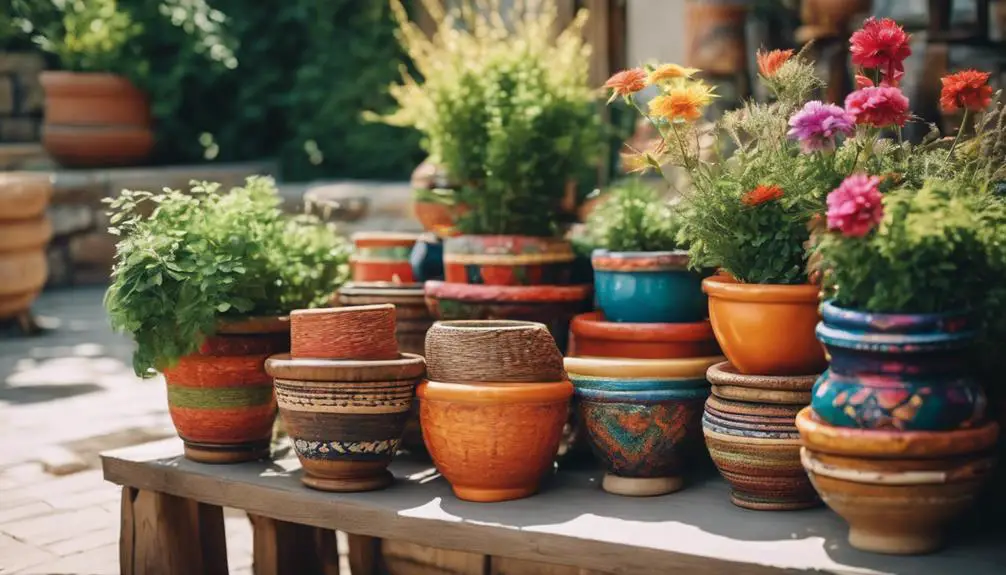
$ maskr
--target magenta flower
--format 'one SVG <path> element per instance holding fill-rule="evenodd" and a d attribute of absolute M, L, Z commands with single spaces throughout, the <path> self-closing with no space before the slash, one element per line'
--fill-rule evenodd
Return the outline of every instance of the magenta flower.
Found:
<path fill-rule="evenodd" d="M 842 184 L 827 196 L 827 223 L 829 229 L 838 231 L 847 237 L 863 237 L 881 222 L 883 214 L 882 196 L 878 188 L 881 178 L 862 174 L 855 174 L 845 179 Z"/>
<path fill-rule="evenodd" d="M 855 118 L 839 106 L 832 104 L 825 104 L 820 101 L 808 101 L 804 107 L 790 118 L 788 136 L 799 141 L 804 152 L 809 152 L 821 150 L 833 150 L 835 146 L 835 138 L 837 134 L 851 135 L 855 129 Z"/>
<path fill-rule="evenodd" d="M 902 126 L 907 122 L 910 116 L 908 99 L 899 88 L 884 86 L 862 88 L 848 95 L 845 102 L 846 111 L 853 116 L 857 124 L 863 124 L 879 128 L 895 125 Z"/>

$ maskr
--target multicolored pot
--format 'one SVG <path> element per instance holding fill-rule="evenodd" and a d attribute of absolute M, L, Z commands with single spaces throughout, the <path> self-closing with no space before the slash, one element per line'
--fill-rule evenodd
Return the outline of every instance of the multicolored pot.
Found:
<path fill-rule="evenodd" d="M 271 438 L 277 407 L 271 378 L 264 368 L 264 361 L 271 355 L 290 350 L 289 321 L 285 318 L 252 318 L 244 321 L 222 322 L 214 336 L 206 338 L 198 353 L 181 358 L 175 366 L 164 370 L 168 391 L 169 412 L 179 435 L 183 440 L 185 458 L 202 463 L 235 463 L 268 457 Z"/>
<path fill-rule="evenodd" d="M 686 251 L 660 252 L 610 252 L 606 250 L 594 250 L 591 260 L 594 270 L 594 280 L 597 304 L 609 321 L 640 323 L 688 323 L 703 321 L 707 315 L 707 298 L 702 292 L 701 276 L 688 269 L 688 256 Z"/>
<path fill-rule="evenodd" d="M 415 283 L 410 257 L 414 245 L 419 237 L 417 234 L 382 232 L 362 232 L 353 234 L 354 252 L 350 259 L 353 282 L 388 282 L 408 284 Z"/>
<path fill-rule="evenodd" d="M 274 379 L 280 414 L 304 470 L 303 483 L 315 489 L 340 492 L 366 491 L 383 488 L 391 484 L 394 478 L 386 469 L 397 449 L 412 407 L 414 390 L 425 372 L 425 363 L 422 356 L 403 353 L 399 359 L 374 361 L 291 359 L 287 353 L 268 358 L 265 369 Z"/>
<path fill-rule="evenodd" d="M 823 320 L 817 328 L 818 339 L 826 346 L 830 356 L 830 367 L 816 383 L 811 404 L 817 417 L 828 424 L 843 427 L 913 431 L 941 431 L 975 426 L 985 419 L 987 400 L 981 384 L 973 377 L 970 352 L 976 337 L 975 325 L 968 314 L 875 314 L 840 308 L 826 301 L 821 307 Z"/>
<path fill-rule="evenodd" d="M 993 475 L 996 458 L 994 450 L 998 436 L 998 424 L 991 422 L 972 428 L 949 431 L 919 431 L 911 432 L 833 427 L 817 419 L 809 407 L 799 412 L 796 421 L 803 442 L 802 463 L 825 503 L 850 524 L 849 541 L 853 547 L 866 551 L 894 554 L 920 554 L 935 551 L 943 545 L 945 533 L 974 502 L 986 481 Z"/>
<path fill-rule="evenodd" d="M 427 448 L 438 470 L 447 480 L 458 498 L 469 501 L 484 502 L 503 501 L 527 497 L 537 492 L 541 480 L 552 468 L 569 410 L 569 402 L 574 387 L 567 381 L 539 383 L 493 383 L 465 384 L 425 381 L 417 389 L 423 433 Z"/>
<path fill-rule="evenodd" d="M 821 373 L 827 366 L 823 348 L 814 335 L 819 318 L 819 287 L 814 285 L 741 284 L 728 275 L 716 275 L 702 280 L 702 288 L 709 297 L 709 316 L 716 338 L 729 361 L 740 373 L 755 375 L 801 375 Z"/>
<path fill-rule="evenodd" d="M 494 285 L 498 286 L 563 285 L 569 283 L 572 263 L 575 257 L 570 242 L 559 238 L 505 235 L 464 235 L 446 238 L 444 242 L 444 259 L 445 280 L 450 283 Z"/>
<path fill-rule="evenodd" d="M 704 402 L 710 392 L 704 373 L 709 366 L 722 361 L 721 357 L 686 359 L 654 360 L 566 358 L 566 369 L 575 388 L 575 405 L 592 447 L 607 469 L 602 485 L 604 490 L 615 494 L 633 496 L 654 496 L 673 492 L 683 488 L 685 472 L 703 451 L 701 423 Z"/>
<path fill-rule="evenodd" d="M 574 356 L 603 357 L 637 359 L 665 359 L 699 357 L 718 355 L 720 351 L 708 320 L 692 323 L 620 323 L 607 321 L 599 310 L 575 316 L 570 323 L 571 337 L 569 355 Z"/>

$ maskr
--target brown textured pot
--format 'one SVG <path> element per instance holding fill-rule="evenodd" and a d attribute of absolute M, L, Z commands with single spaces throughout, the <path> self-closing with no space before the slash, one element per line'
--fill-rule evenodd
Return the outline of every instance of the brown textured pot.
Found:
<path fill-rule="evenodd" d="M 394 304 L 376 304 L 372 305 L 306 309 L 295 310 L 290 314 L 291 332 L 291 355 L 295 358 L 330 359 L 384 360 L 396 359 L 399 353 L 395 333 L 396 325 Z"/>
<path fill-rule="evenodd" d="M 52 235 L 52 229 L 45 212 L 53 188 L 47 177 L 16 173 L 0 174 L 0 319 L 14 317 L 26 311 L 41 290 L 47 278 L 46 247 Z"/>
<path fill-rule="evenodd" d="M 139 164 L 148 157 L 154 146 L 149 103 L 146 96 L 126 78 L 112 74 L 47 71 L 41 74 L 40 80 L 45 92 L 45 121 L 42 132 L 42 143 L 48 153 L 61 164 L 70 167 L 95 167 Z"/>
<path fill-rule="evenodd" d="M 721 354 L 709 321 L 693 323 L 623 323 L 606 321 L 600 310 L 575 316 L 570 324 L 571 337 L 569 356 L 652 359 L 666 359 L 713 356 Z"/>
<path fill-rule="evenodd" d="M 274 377 L 277 398 L 281 417 L 304 469 L 303 484 L 313 488 L 326 491 L 350 492 L 380 489 L 390 485 L 394 479 L 386 469 L 397 449 L 413 403 L 414 389 L 425 371 L 423 357 L 411 354 L 402 354 L 398 359 L 373 361 L 294 359 L 285 354 L 271 357 L 266 362 L 266 371 Z"/>
<path fill-rule="evenodd" d="M 420 405 L 421 422 L 427 448 L 438 470 L 448 481 L 457 497 L 464 500 L 482 502 L 506 501 L 530 496 L 538 490 L 540 481 L 551 469 L 568 415 L 573 386 L 567 381 L 543 383 L 491 383 L 467 384 L 424 381 L 417 389 Z"/>
<path fill-rule="evenodd" d="M 687 64 L 709 73 L 724 75 L 733 75 L 746 71 L 745 27 L 748 9 L 747 2 L 741 1 L 734 2 L 694 0 L 686 3 Z"/>
<path fill-rule="evenodd" d="M 474 321 L 438 321 L 427 331 L 426 352 L 428 378 L 433 380 L 457 383 L 486 382 L 512 383 L 519 382 L 565 381 L 563 358 L 545 325 L 533 322 L 496 320 Z"/>

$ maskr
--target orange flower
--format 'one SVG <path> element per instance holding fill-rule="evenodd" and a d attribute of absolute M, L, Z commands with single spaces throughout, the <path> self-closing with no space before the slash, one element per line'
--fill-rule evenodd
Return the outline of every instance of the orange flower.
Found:
<path fill-rule="evenodd" d="M 757 206 L 767 202 L 781 198 L 784 193 L 782 188 L 776 185 L 758 185 L 755 189 L 748 192 L 742 197 L 742 203 L 748 206 Z"/>
<path fill-rule="evenodd" d="M 609 103 L 618 97 L 626 97 L 643 89 L 647 86 L 647 72 L 639 67 L 626 70 L 620 71 L 609 78 L 603 86 L 613 90 Z"/>
<path fill-rule="evenodd" d="M 970 69 L 946 76 L 941 79 L 943 86 L 940 99 L 941 108 L 946 112 L 952 112 L 960 108 L 976 112 L 983 110 L 991 103 L 993 88 L 988 85 L 989 73 Z"/>
<path fill-rule="evenodd" d="M 668 82 L 680 78 L 690 78 L 700 70 L 694 68 L 684 67 L 677 64 L 664 64 L 656 68 L 650 72 L 648 80 L 650 84 L 659 84 Z"/>
<path fill-rule="evenodd" d="M 773 77 L 778 71 L 793 55 L 793 50 L 774 50 L 767 52 L 759 49 L 756 54 L 756 58 L 759 70 L 762 76 L 769 78 Z"/>
<path fill-rule="evenodd" d="M 654 116 L 671 121 L 692 121 L 701 117 L 703 109 L 708 105 L 715 96 L 711 87 L 699 81 L 676 86 L 669 89 L 663 94 L 650 101 L 649 106 L 650 113 Z"/>

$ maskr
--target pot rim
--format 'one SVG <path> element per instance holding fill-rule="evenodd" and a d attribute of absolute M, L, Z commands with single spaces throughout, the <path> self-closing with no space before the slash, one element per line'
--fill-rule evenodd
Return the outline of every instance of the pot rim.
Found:
<path fill-rule="evenodd" d="M 723 361 L 710 366 L 707 371 L 706 376 L 712 385 L 739 387 L 764 390 L 778 390 L 800 392 L 809 392 L 821 374 L 816 374 L 785 376 L 750 375 L 740 373 L 729 361 Z"/>
<path fill-rule="evenodd" d="M 795 422 L 804 445 L 807 449 L 830 454 L 877 459 L 932 459 L 959 456 L 991 450 L 997 443 L 999 432 L 998 425 L 992 420 L 978 427 L 941 431 L 894 431 L 836 427 L 817 420 L 812 408 L 807 406 L 798 413 Z"/>
<path fill-rule="evenodd" d="M 350 238 L 354 245 L 360 242 L 373 242 L 377 245 L 396 245 L 403 244 L 408 242 L 414 244 L 420 239 L 421 234 L 417 233 L 403 232 L 362 231 L 353 233 Z"/>
<path fill-rule="evenodd" d="M 780 284 L 749 284 L 741 283 L 729 276 L 715 275 L 702 279 L 702 290 L 711 298 L 750 303 L 783 303 L 803 305 L 819 305 L 819 299 L 820 286 L 813 284 L 786 285 Z"/>
<path fill-rule="evenodd" d="M 351 306 L 310 308 L 293 310 L 290 315 L 291 318 L 306 316 L 331 315 L 351 314 L 357 312 L 381 311 L 390 310 L 394 312 L 395 308 L 394 304 L 388 303 L 382 303 L 380 304 L 374 304 Z"/>
<path fill-rule="evenodd" d="M 571 303 L 586 300 L 592 291 L 591 284 L 565 285 L 534 285 L 526 286 L 449 283 L 441 280 L 428 280 L 424 285 L 425 294 L 427 298 L 461 301 L 476 303 L 501 303 L 505 302 L 518 303 Z"/>
<path fill-rule="evenodd" d="M 290 332 L 290 315 L 268 315 L 266 316 L 245 316 L 230 318 L 221 317 L 217 319 L 215 335 L 248 335 Z"/>
<path fill-rule="evenodd" d="M 692 273 L 688 268 L 690 260 L 687 250 L 672 250 L 647 252 L 637 251 L 629 251 L 619 252 L 600 248 L 592 251 L 591 256 L 591 262 L 595 271 L 628 273 L 637 272 L 666 272 L 671 271 Z"/>
<path fill-rule="evenodd" d="M 424 379 L 417 388 L 417 396 L 423 400 L 478 404 L 507 404 L 567 402 L 574 392 L 573 385 L 567 380 L 552 382 L 520 383 L 495 383 L 491 382 L 461 383 L 440 382 Z"/>
<path fill-rule="evenodd" d="M 817 453 L 803 446 L 800 452 L 801 462 L 808 473 L 851 483 L 896 486 L 938 485 L 972 480 L 991 473 L 995 469 L 996 457 L 990 454 L 975 454 L 970 458 L 956 463 L 952 468 L 939 470 L 903 470 L 861 469 L 832 464 L 816 458 Z"/>
<path fill-rule="evenodd" d="M 626 379 L 634 378 L 639 379 L 704 378 L 709 367 L 724 360 L 724 356 L 709 356 L 705 357 L 666 359 L 630 359 L 587 357 L 564 357 L 564 366 L 567 372 L 587 376 L 612 377 Z"/>
<path fill-rule="evenodd" d="M 387 281 L 379 281 L 377 282 L 346 282 L 339 288 L 338 293 L 353 296 L 381 296 L 385 295 L 392 296 L 411 296 L 416 295 L 421 297 L 424 293 L 423 282 L 400 283 Z"/>
<path fill-rule="evenodd" d="M 711 438 L 726 443 L 742 444 L 766 447 L 781 447 L 786 448 L 799 447 L 801 444 L 801 439 L 799 435 L 794 432 L 794 437 L 755 437 L 751 431 L 748 435 L 737 435 L 725 433 L 712 429 L 707 426 L 703 416 L 703 433 L 706 438 Z"/>
<path fill-rule="evenodd" d="M 288 352 L 271 356 L 265 360 L 265 371 L 275 379 L 312 381 L 363 382 L 373 382 L 383 380 L 397 381 L 422 378 L 425 373 L 425 359 L 420 355 L 408 353 L 400 353 L 398 359 L 384 360 L 341 360 L 319 359 L 293 359 Z M 303 369 L 312 369 L 325 375 L 325 379 L 315 380 L 304 380 L 299 376 Z"/>
<path fill-rule="evenodd" d="M 978 334 L 973 328 L 973 316 L 967 311 L 958 311 L 928 314 L 895 314 L 866 312 L 834 305 L 833 300 L 827 300 L 820 305 L 822 320 L 815 329 L 818 339 L 826 345 L 865 351 L 886 352 L 922 352 L 937 349 L 958 348 L 970 345 Z"/>
<path fill-rule="evenodd" d="M 708 390 L 710 386 L 704 377 L 659 378 L 629 379 L 614 377 L 587 376 L 582 374 L 568 373 L 569 378 L 578 392 L 587 389 L 603 392 L 615 393 L 645 391 L 683 390 L 688 389 L 704 388 Z"/>
<path fill-rule="evenodd" d="M 605 319 L 601 310 L 578 314 L 571 319 L 570 330 L 578 337 L 593 339 L 639 342 L 703 342 L 716 340 L 710 321 L 706 319 L 698 322 L 676 323 L 647 323 L 613 322 Z"/>

